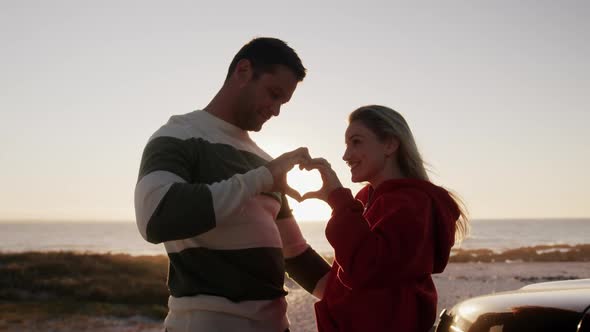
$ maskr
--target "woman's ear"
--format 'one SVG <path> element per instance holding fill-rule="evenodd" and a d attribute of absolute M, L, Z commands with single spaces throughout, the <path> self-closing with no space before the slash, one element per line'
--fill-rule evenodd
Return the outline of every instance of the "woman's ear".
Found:
<path fill-rule="evenodd" d="M 395 137 L 389 137 L 385 143 L 385 155 L 389 157 L 396 153 L 399 148 L 400 142 L 398 141 L 400 140 Z"/>

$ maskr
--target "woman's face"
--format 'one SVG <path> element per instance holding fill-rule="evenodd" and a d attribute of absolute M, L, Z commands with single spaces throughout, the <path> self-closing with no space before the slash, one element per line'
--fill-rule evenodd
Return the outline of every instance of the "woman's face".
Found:
<path fill-rule="evenodd" d="M 393 169 L 391 163 L 392 158 L 386 156 L 391 156 L 395 149 L 392 150 L 392 143 L 385 142 L 381 142 L 372 131 L 359 121 L 352 121 L 349 125 L 345 133 L 346 149 L 342 159 L 347 162 L 351 170 L 352 182 L 362 182 L 366 181 L 375 187 L 384 180 L 389 179 Z"/>

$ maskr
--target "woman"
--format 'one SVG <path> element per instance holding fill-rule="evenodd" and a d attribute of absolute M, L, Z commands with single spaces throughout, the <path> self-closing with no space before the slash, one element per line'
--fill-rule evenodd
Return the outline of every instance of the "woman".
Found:
<path fill-rule="evenodd" d="M 315 304 L 319 332 L 346 331 L 429 331 L 436 317 L 437 291 L 430 275 L 443 272 L 456 237 L 461 239 L 466 233 L 468 224 L 459 202 L 446 190 L 429 182 L 425 167 L 407 123 L 400 114 L 387 107 L 374 105 L 359 108 L 350 114 L 345 137 L 347 146 L 343 158 L 351 168 L 352 181 L 369 183 L 354 198 L 349 189 L 344 188 L 326 160 L 319 158 L 306 165 L 306 169 L 318 169 L 323 179 L 323 186 L 319 191 L 306 194 L 303 198 L 317 198 L 326 201 L 333 209 L 332 216 L 327 225 L 326 235 L 335 252 L 335 258 L 322 300 Z"/>

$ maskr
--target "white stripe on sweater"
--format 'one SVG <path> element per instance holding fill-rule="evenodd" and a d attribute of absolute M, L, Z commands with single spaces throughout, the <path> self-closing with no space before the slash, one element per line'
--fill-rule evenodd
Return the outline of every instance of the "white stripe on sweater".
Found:
<path fill-rule="evenodd" d="M 147 226 L 150 219 L 160 202 L 174 183 L 186 183 L 186 181 L 177 175 L 167 171 L 154 171 L 142 177 L 136 186 L 134 195 L 136 219 L 139 230 L 143 238 L 147 240 Z"/>

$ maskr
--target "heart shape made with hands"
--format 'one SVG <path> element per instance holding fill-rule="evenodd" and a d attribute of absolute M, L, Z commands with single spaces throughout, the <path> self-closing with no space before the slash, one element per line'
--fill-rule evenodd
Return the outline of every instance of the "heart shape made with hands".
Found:
<path fill-rule="evenodd" d="M 298 192 L 302 196 L 307 193 L 317 191 L 321 189 L 323 182 L 320 174 L 317 169 L 307 170 L 300 170 L 298 166 L 296 166 L 287 173 L 287 182 L 290 187 Z"/>

